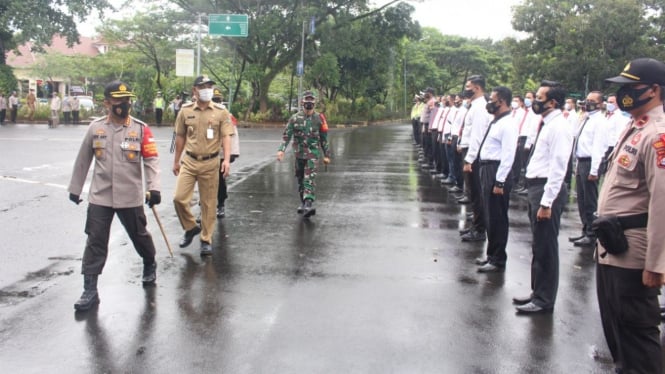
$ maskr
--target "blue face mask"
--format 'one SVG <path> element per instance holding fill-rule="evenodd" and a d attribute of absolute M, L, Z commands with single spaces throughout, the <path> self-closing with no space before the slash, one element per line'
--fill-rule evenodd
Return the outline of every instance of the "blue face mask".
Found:
<path fill-rule="evenodd" d="M 524 101 L 526 107 L 531 107 L 532 103 L 531 99 L 526 98 Z"/>
<path fill-rule="evenodd" d="M 616 110 L 616 108 L 615 104 L 611 103 L 609 103 L 606 105 L 606 109 L 608 112 L 612 112 Z"/>

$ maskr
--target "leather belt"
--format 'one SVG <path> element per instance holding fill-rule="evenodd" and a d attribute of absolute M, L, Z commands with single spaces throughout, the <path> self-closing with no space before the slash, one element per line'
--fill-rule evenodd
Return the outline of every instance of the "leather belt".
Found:
<path fill-rule="evenodd" d="M 627 216 L 619 216 L 617 217 L 621 225 L 624 230 L 636 228 L 642 228 L 647 227 L 648 219 L 648 213 L 641 213 L 643 214 L 638 214 Z"/>
<path fill-rule="evenodd" d="M 217 157 L 219 154 L 219 152 L 216 152 L 205 156 L 203 155 L 197 155 L 191 152 L 187 151 L 185 153 L 189 156 L 199 161 L 203 161 L 211 159 Z"/>
<path fill-rule="evenodd" d="M 547 178 L 527 178 L 525 179 L 527 186 L 538 185 L 543 185 L 547 183 Z"/>
<path fill-rule="evenodd" d="M 500 160 L 480 160 L 479 163 L 481 165 L 498 165 L 500 164 Z"/>
<path fill-rule="evenodd" d="M 577 157 L 577 160 L 583 162 L 591 162 L 592 158 L 590 157 Z"/>

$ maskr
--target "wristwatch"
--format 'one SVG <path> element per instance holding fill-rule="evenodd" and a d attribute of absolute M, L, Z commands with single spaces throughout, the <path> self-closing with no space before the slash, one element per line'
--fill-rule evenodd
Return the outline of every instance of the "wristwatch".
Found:
<path fill-rule="evenodd" d="M 495 187 L 498 188 L 503 189 L 504 187 L 505 182 L 504 184 L 504 182 L 500 182 L 496 181 L 494 184 Z"/>

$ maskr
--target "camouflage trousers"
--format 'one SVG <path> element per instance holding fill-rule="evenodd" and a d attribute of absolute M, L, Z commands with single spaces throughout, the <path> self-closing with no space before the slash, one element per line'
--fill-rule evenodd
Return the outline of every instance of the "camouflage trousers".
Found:
<path fill-rule="evenodd" d="M 316 185 L 315 180 L 317 172 L 318 159 L 302 159 L 296 158 L 295 163 L 295 175 L 298 181 L 299 192 L 302 200 L 307 199 L 315 200 L 315 187 Z"/>

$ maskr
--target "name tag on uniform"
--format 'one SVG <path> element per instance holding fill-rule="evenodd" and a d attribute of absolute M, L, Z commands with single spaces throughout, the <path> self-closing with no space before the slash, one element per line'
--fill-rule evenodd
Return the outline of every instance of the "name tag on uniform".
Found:
<path fill-rule="evenodd" d="M 214 133 L 213 129 L 212 128 L 208 128 L 207 131 L 207 139 L 213 139 Z"/>

